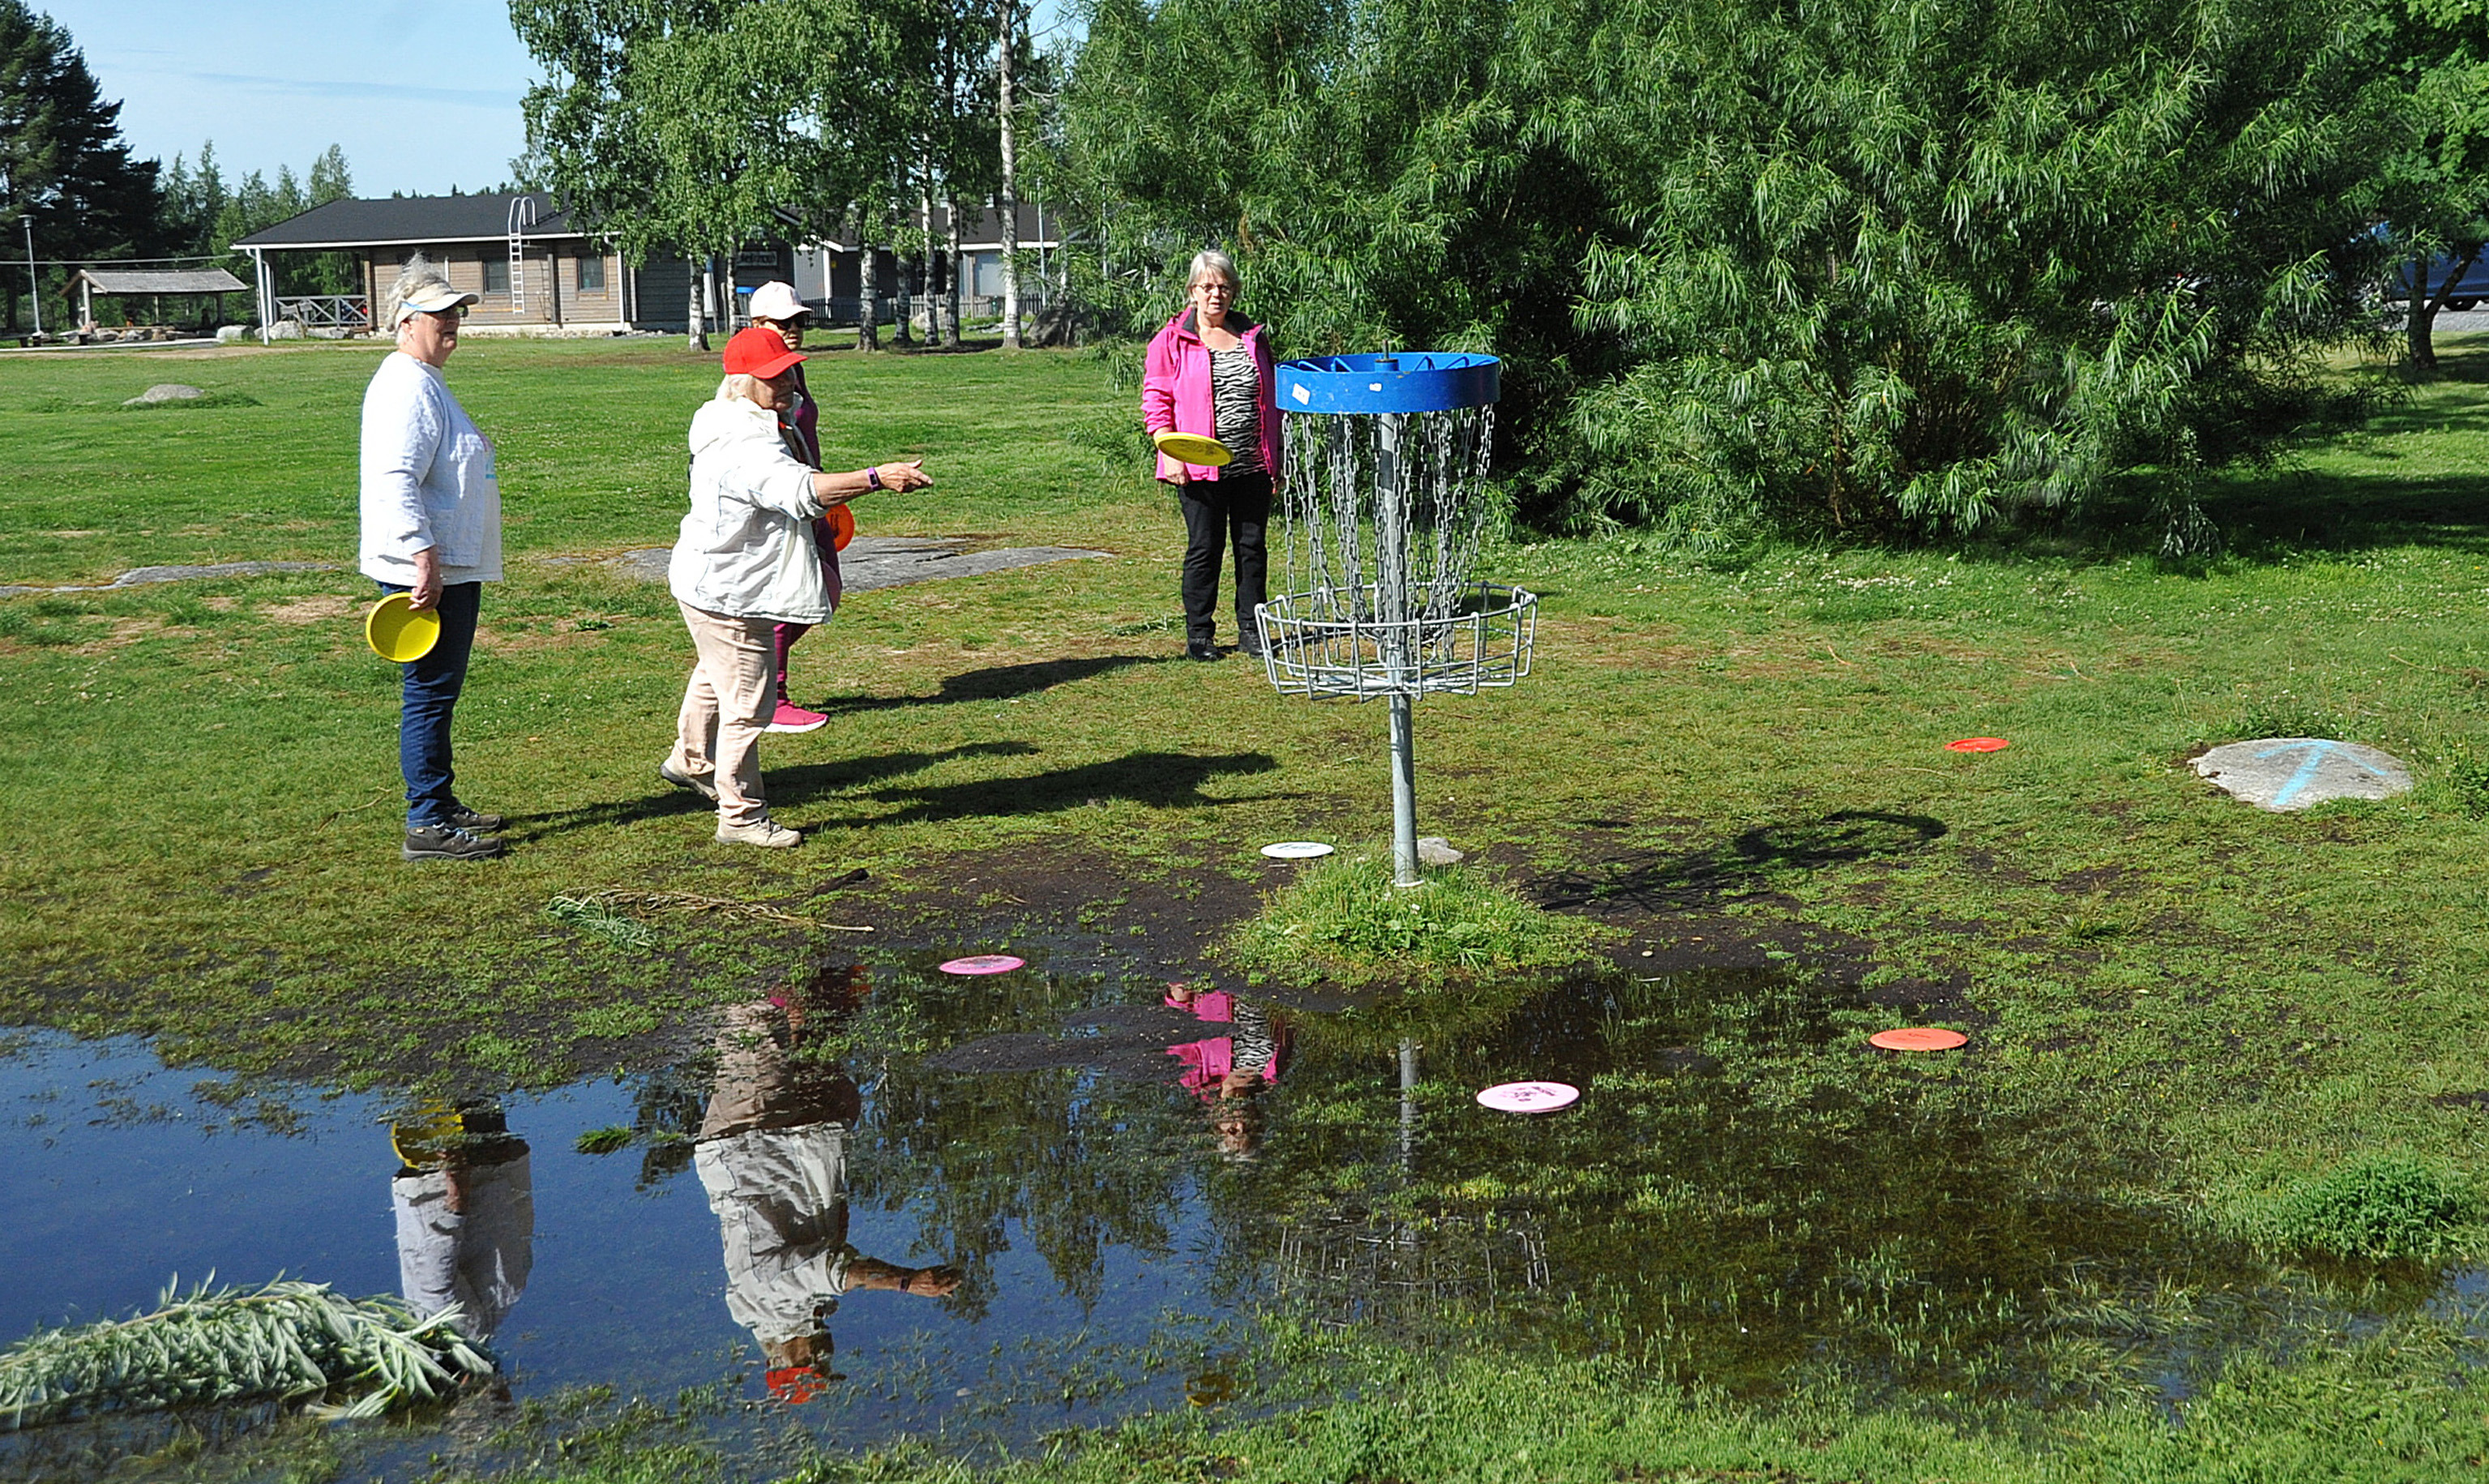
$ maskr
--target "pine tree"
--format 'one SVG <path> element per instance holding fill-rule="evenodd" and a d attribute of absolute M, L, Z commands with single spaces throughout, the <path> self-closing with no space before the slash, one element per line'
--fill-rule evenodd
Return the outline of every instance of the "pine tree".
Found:
<path fill-rule="evenodd" d="M 31 219 L 38 257 L 67 259 L 141 255 L 157 245 L 161 214 L 157 161 L 132 159 L 118 127 L 119 101 L 105 101 L 67 30 L 18 0 L 0 0 L 0 231 L 22 248 L 25 224 Z M 69 271 L 57 269 L 44 273 L 46 297 L 60 293 Z M 16 325 L 17 295 L 5 294 L 9 326 Z"/>

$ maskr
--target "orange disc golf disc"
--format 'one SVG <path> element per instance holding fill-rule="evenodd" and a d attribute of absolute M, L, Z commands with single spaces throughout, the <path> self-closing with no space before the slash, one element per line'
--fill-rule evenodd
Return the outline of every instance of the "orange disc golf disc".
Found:
<path fill-rule="evenodd" d="M 1958 1032 L 1942 1028 L 1922 1027 L 1891 1029 L 1876 1033 L 1869 1038 L 1871 1044 L 1883 1049 L 1899 1051 L 1927 1051 L 1952 1049 L 1966 1044 L 1966 1037 Z"/>
<path fill-rule="evenodd" d="M 844 551 L 856 533 L 855 520 L 848 506 L 843 503 L 828 508 L 825 517 L 830 524 L 834 550 Z"/>
<path fill-rule="evenodd" d="M 1992 737 L 1974 737 L 1958 740 L 1945 744 L 1946 750 L 1961 753 L 1990 753 L 2003 750 L 2010 745 L 2007 739 Z"/>

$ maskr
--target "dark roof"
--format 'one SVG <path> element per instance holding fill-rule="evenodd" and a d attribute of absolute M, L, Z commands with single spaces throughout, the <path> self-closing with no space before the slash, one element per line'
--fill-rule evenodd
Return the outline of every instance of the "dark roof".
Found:
<path fill-rule="evenodd" d="M 1036 246 L 1041 241 L 1049 245 L 1058 243 L 1065 227 L 1059 213 L 1045 213 L 1040 203 L 1026 199 L 1016 203 L 1017 244 L 1022 248 Z M 1001 245 L 1001 214 L 987 207 L 980 207 L 972 212 L 962 212 L 962 248 L 991 248 Z M 931 209 L 930 231 L 938 239 L 947 236 L 950 213 L 944 204 L 936 202 Z"/>
<path fill-rule="evenodd" d="M 495 192 L 471 195 L 338 200 L 320 206 L 236 242 L 235 247 L 332 248 L 506 240 L 513 193 Z M 531 192 L 538 221 L 525 230 L 528 238 L 582 237 L 545 192 Z"/>
<path fill-rule="evenodd" d="M 90 282 L 98 292 L 108 294 L 203 294 L 245 291 L 246 285 L 221 268 L 176 271 L 124 270 L 93 268 L 82 271 L 76 277 Z"/>

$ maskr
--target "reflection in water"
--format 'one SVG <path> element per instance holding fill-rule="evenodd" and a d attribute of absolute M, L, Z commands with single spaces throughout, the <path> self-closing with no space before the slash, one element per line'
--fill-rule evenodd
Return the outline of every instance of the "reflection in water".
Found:
<path fill-rule="evenodd" d="M 481 1100 L 456 1106 L 437 1105 L 392 1126 L 392 1144 L 403 1163 L 391 1183 L 402 1294 L 417 1317 L 428 1318 L 456 1303 L 462 1317 L 461 1330 L 477 1341 L 491 1338 L 524 1291 L 532 1266 L 533 1196 L 529 1145 L 509 1133 L 500 1105 Z"/>
<path fill-rule="evenodd" d="M 1230 1034 L 1169 1045 L 1166 1051 L 1180 1062 L 1179 1083 L 1208 1105 L 1219 1154 L 1232 1161 L 1248 1162 L 1258 1157 L 1263 1120 L 1259 1095 L 1276 1082 L 1287 1063 L 1291 1037 L 1287 1022 L 1265 1007 L 1221 991 L 1198 991 L 1187 984 L 1170 985 L 1165 1005 L 1189 1012 L 1201 1021 L 1231 1026 Z"/>
<path fill-rule="evenodd" d="M 958 1276 L 946 1268 L 905 1268 L 860 1255 L 847 1241 L 846 1145 L 862 1112 L 856 1082 L 835 1064 L 799 1054 L 853 999 L 820 1003 L 814 995 L 790 991 L 729 1011 L 718 1034 L 718 1074 L 699 1130 L 693 1162 L 722 1234 L 728 1310 L 760 1343 L 770 1394 L 789 1404 L 806 1403 L 840 1377 L 831 1368 L 834 1347 L 827 1321 L 850 1289 L 886 1289 L 938 1298 L 958 1288 Z"/>

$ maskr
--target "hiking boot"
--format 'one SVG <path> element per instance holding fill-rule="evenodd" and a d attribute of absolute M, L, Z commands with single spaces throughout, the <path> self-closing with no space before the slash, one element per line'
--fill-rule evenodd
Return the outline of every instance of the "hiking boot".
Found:
<path fill-rule="evenodd" d="M 446 820 L 450 826 L 471 834 L 481 835 L 500 830 L 507 821 L 502 814 L 476 811 L 462 805 L 454 806 Z"/>
<path fill-rule="evenodd" d="M 743 843 L 771 848 L 787 848 L 800 845 L 803 836 L 798 832 L 780 825 L 765 815 L 754 823 L 743 825 L 730 825 L 721 822 L 714 837 L 721 843 Z"/>
<path fill-rule="evenodd" d="M 1236 647 L 1239 654 L 1249 659 L 1260 659 L 1264 657 L 1264 645 L 1257 632 L 1250 628 L 1245 628 L 1241 634 Z"/>
<path fill-rule="evenodd" d="M 694 791 L 713 803 L 718 796 L 712 780 L 705 776 L 695 776 L 678 771 L 669 759 L 660 762 L 657 772 L 661 780 L 674 786 Z"/>
<path fill-rule="evenodd" d="M 1214 662 L 1221 658 L 1220 652 L 1212 642 L 1188 642 L 1187 649 L 1187 658 L 1195 661 Z"/>
<path fill-rule="evenodd" d="M 777 704 L 773 718 L 762 729 L 769 732 L 784 733 L 805 733 L 820 728 L 828 720 L 826 714 L 806 709 L 782 699 Z"/>
<path fill-rule="evenodd" d="M 499 857 L 505 852 L 507 842 L 499 838 L 477 835 L 452 825 L 409 826 L 405 832 L 401 854 L 404 861 L 434 860 L 478 860 Z"/>

